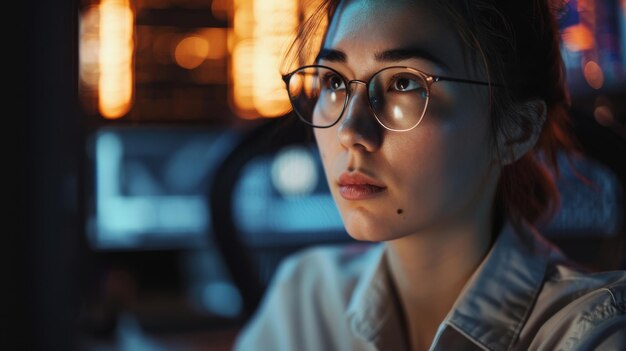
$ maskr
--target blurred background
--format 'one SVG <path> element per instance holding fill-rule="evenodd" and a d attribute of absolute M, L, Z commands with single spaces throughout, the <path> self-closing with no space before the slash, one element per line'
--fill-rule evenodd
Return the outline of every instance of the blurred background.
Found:
<path fill-rule="evenodd" d="M 19 344 L 18 349 L 65 350 L 229 350 L 236 333 L 256 307 L 277 263 L 287 254 L 309 245 L 351 241 L 342 230 L 340 219 L 328 191 L 314 146 L 292 116 L 280 73 L 281 57 L 297 27 L 316 1 L 292 0 L 79 0 L 59 2 L 29 1 L 21 30 L 27 33 L 23 130 L 18 143 L 22 150 L 24 194 L 16 196 L 24 209 L 7 249 L 11 274 L 6 302 L 10 317 L 2 339 Z M 562 178 L 563 208 L 544 229 L 547 235 L 583 264 L 602 269 L 625 269 L 626 101 L 626 0 L 570 0 L 560 20 L 568 83 L 572 96 L 572 125 L 585 152 L 575 165 L 595 186 L 582 188 L 566 170 Z"/>

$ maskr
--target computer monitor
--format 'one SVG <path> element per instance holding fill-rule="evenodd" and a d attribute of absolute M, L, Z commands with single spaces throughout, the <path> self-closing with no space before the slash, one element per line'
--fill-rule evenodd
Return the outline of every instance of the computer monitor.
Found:
<path fill-rule="evenodd" d="M 211 232 L 211 218 L 207 192 L 216 167 L 222 158 L 227 155 L 236 138 L 234 132 L 225 129 L 189 127 L 115 126 L 99 128 L 88 140 L 88 181 L 87 233 L 90 245 L 97 250 L 160 249 L 192 248 L 204 245 Z"/>

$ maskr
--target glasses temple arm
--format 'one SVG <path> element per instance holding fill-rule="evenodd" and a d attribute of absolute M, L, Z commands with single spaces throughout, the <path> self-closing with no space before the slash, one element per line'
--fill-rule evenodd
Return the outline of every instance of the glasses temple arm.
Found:
<path fill-rule="evenodd" d="M 444 81 L 450 81 L 464 83 L 481 85 L 488 86 L 504 87 L 504 85 L 502 84 L 492 83 L 481 81 L 466 79 L 456 78 L 441 76 L 433 76 L 432 78 L 433 82 Z"/>

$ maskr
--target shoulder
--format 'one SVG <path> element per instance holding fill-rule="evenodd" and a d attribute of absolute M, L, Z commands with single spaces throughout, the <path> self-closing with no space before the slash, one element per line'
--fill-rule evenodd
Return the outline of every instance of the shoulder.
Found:
<path fill-rule="evenodd" d="M 276 271 L 258 309 L 237 338 L 235 351 L 292 350 L 353 349 L 351 341 L 345 337 L 349 334 L 348 325 L 345 318 L 345 312 L 355 285 L 375 250 L 376 245 L 361 243 L 317 246 L 302 250 L 283 259 Z"/>
<path fill-rule="evenodd" d="M 530 324 L 537 323 L 538 329 L 533 344 L 549 349 L 577 350 L 626 349 L 626 271 L 586 272 L 566 262 L 550 264 L 544 287 L 537 300 L 536 305 L 530 319 Z"/>
<path fill-rule="evenodd" d="M 354 289 L 364 270 L 372 264 L 379 246 L 370 244 L 358 243 L 318 246 L 305 249 L 287 257 L 282 261 L 273 277 L 266 293 L 265 300 L 293 301 L 292 312 L 315 304 L 318 309 L 314 313 L 323 313 L 330 305 L 330 312 L 335 314 L 346 309 Z"/>
<path fill-rule="evenodd" d="M 359 277 L 363 269 L 378 246 L 378 245 L 359 243 L 349 243 L 351 244 L 330 245 L 316 246 L 304 249 L 287 257 L 281 262 L 273 279 L 271 285 L 278 285 L 283 284 L 296 285 L 305 284 L 309 281 L 319 283 L 333 283 L 350 282 Z"/>

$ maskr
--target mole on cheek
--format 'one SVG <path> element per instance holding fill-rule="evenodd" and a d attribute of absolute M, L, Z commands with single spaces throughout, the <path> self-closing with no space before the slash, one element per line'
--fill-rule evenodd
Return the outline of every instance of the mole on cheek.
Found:
<path fill-rule="evenodd" d="M 403 213 L 403 209 L 397 209 L 397 211 L 396 211 L 398 215 L 402 214 Z"/>

